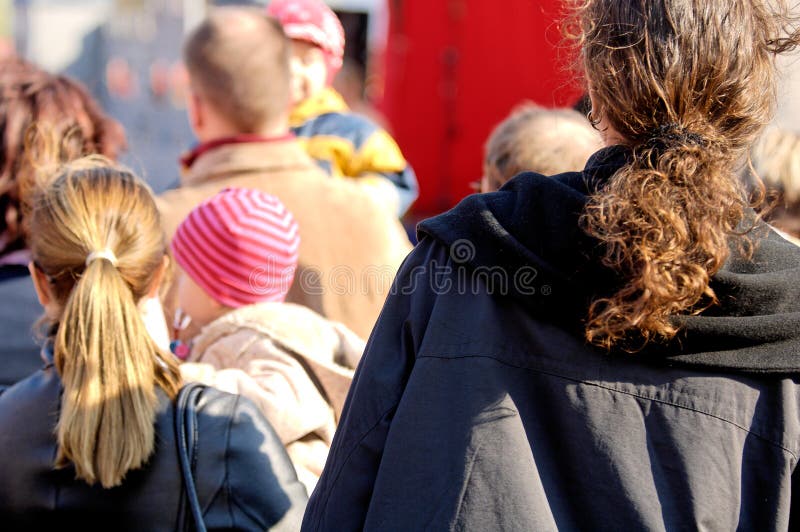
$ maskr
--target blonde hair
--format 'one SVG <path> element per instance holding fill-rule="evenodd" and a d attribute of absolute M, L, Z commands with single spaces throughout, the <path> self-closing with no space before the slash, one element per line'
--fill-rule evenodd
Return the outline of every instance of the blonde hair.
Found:
<path fill-rule="evenodd" d="M 127 472 L 144 466 L 154 449 L 154 423 L 158 402 L 156 386 L 174 398 L 180 385 L 179 371 L 172 357 L 158 348 L 145 328 L 136 304 L 148 293 L 163 262 L 166 250 L 158 212 L 149 188 L 129 171 L 114 166 L 106 159 L 96 156 L 77 160 L 61 168 L 53 182 L 34 196 L 30 221 L 30 245 L 35 266 L 47 276 L 53 299 L 60 309 L 54 341 L 54 362 L 63 384 L 63 395 L 57 428 L 58 452 L 55 466 L 74 464 L 77 476 L 90 484 L 98 482 L 105 488 L 120 485 Z M 108 249 L 117 260 L 102 258 L 86 261 L 89 254 Z"/>
<path fill-rule="evenodd" d="M 787 203 L 795 204 L 800 202 L 800 136 L 794 132 L 781 129 L 769 129 L 757 141 L 751 151 L 751 158 L 756 172 L 771 188 L 781 191 Z"/>
<path fill-rule="evenodd" d="M 752 163 L 751 173 L 744 173 L 742 177 L 748 185 L 758 184 L 754 176 L 761 179 L 765 186 L 766 197 L 770 200 L 768 206 L 761 214 L 772 226 L 797 239 L 800 235 L 800 135 L 788 130 L 772 127 L 767 130 L 753 146 L 750 152 Z"/>
<path fill-rule="evenodd" d="M 493 130 L 485 146 L 484 174 L 493 185 L 492 189 L 498 188 L 517 174 L 530 170 L 547 176 L 565 172 L 582 170 L 589 157 L 603 146 L 599 132 L 594 129 L 586 117 L 571 109 L 546 109 L 531 103 L 525 103 L 517 108 Z"/>

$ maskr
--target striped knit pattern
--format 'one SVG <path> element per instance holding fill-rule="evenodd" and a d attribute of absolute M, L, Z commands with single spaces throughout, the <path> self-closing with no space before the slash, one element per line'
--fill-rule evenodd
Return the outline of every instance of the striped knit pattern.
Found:
<path fill-rule="evenodd" d="M 174 258 L 183 270 L 214 299 L 225 306 L 236 308 L 262 302 L 283 302 L 292 284 L 297 266 L 300 239 L 298 227 L 293 217 L 277 197 L 256 190 L 230 187 L 197 206 L 179 226 L 171 243 Z"/>

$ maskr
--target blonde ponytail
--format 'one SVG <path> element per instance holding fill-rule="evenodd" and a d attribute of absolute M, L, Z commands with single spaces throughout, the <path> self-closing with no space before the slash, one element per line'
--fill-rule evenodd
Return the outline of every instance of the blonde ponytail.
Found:
<path fill-rule="evenodd" d="M 37 265 L 47 275 L 61 310 L 54 342 L 54 362 L 63 382 L 63 398 L 56 432 L 59 446 L 56 467 L 74 464 L 77 476 L 91 484 L 98 482 L 105 488 L 119 485 L 128 471 L 143 467 L 154 450 L 154 424 L 158 403 L 157 386 L 173 398 L 179 386 L 178 370 L 170 355 L 161 353 L 146 329 L 137 306 L 138 301 L 147 294 L 163 261 L 164 249 L 157 210 L 147 187 L 128 172 L 109 166 L 106 160 L 90 159 L 73 163 L 37 198 L 31 218 L 32 252 Z M 109 250 L 88 260 L 87 256 L 102 250 Z"/>

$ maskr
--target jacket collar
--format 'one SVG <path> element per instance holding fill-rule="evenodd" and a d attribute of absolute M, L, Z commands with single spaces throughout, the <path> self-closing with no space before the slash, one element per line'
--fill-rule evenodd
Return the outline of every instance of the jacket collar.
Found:
<path fill-rule="evenodd" d="M 226 137 L 219 138 L 214 140 L 199 144 L 183 155 L 180 160 L 182 168 L 189 169 L 200 156 L 209 151 L 222 146 L 235 144 L 257 142 L 270 142 L 288 140 L 294 136 L 290 133 L 286 133 L 288 134 L 276 137 L 268 137 L 252 134 L 242 134 Z"/>
<path fill-rule="evenodd" d="M 349 111 L 349 108 L 340 94 L 332 88 L 328 87 L 316 95 L 298 104 L 292 111 L 290 118 L 290 127 L 298 127 L 310 119 L 324 114 Z"/>
<path fill-rule="evenodd" d="M 583 171 L 547 177 L 536 174 L 523 174 L 513 179 L 497 192 L 470 196 L 449 212 L 421 223 L 418 230 L 420 236 L 433 238 L 449 248 L 454 262 L 467 252 L 467 259 L 457 264 L 472 268 L 501 268 L 509 282 L 507 294 L 523 305 L 531 315 L 556 323 L 582 336 L 587 309 L 592 301 L 612 295 L 624 281 L 617 272 L 603 266 L 603 247 L 581 229 L 580 219 L 590 195 L 602 188 L 626 162 L 631 153 L 623 147 L 611 147 L 594 154 Z M 753 257 L 741 254 L 742 244 L 738 237 L 731 237 L 731 253 L 726 263 L 712 278 L 711 285 L 720 303 L 696 315 L 688 314 L 674 317 L 681 331 L 675 340 L 650 344 L 637 356 L 658 363 L 749 374 L 799 374 L 800 367 L 800 249 L 776 234 L 765 224 L 758 221 L 748 236 L 755 245 Z M 528 281 L 516 275 L 527 270 Z"/>
<path fill-rule="evenodd" d="M 593 155 L 582 172 L 571 172 L 549 177 L 532 173 L 521 174 L 510 181 L 497 192 L 468 196 L 454 209 L 418 224 L 418 235 L 421 241 L 425 236 L 433 237 L 452 250 L 462 241 L 470 243 L 470 261 L 461 261 L 467 267 L 502 268 L 512 277 L 533 267 L 538 286 L 545 285 L 560 292 L 561 297 L 553 298 L 530 294 L 530 287 L 511 284 L 510 292 L 530 305 L 546 306 L 549 311 L 559 310 L 572 318 L 584 316 L 587 298 L 592 296 L 597 285 L 614 286 L 615 273 L 602 266 L 602 256 L 596 242 L 583 232 L 579 222 L 589 196 L 603 186 L 626 161 L 629 152 L 619 145 L 601 150 Z"/>
<path fill-rule="evenodd" d="M 293 135 L 277 138 L 266 138 L 238 137 L 218 140 L 202 145 L 194 150 L 195 156 L 189 158 L 191 165 L 184 168 L 181 178 L 181 186 L 195 185 L 212 180 L 220 176 L 227 176 L 239 173 L 264 172 L 273 172 L 291 170 L 298 170 L 314 168 L 314 164 Z"/>
<path fill-rule="evenodd" d="M 52 339 L 48 339 L 43 347 L 40 354 L 41 358 L 45 364 L 45 368 L 50 368 L 48 367 L 54 366 L 54 348 Z"/>

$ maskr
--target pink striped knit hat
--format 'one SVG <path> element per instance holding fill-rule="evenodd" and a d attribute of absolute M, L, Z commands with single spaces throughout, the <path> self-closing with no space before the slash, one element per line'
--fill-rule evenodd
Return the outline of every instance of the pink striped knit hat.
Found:
<path fill-rule="evenodd" d="M 297 225 L 293 217 L 278 198 L 257 190 L 229 187 L 196 207 L 179 226 L 171 243 L 174 258 L 183 270 L 214 299 L 225 306 L 236 308 L 262 302 L 279 302 L 284 300 L 292 283 L 297 265 L 300 239 Z"/>

